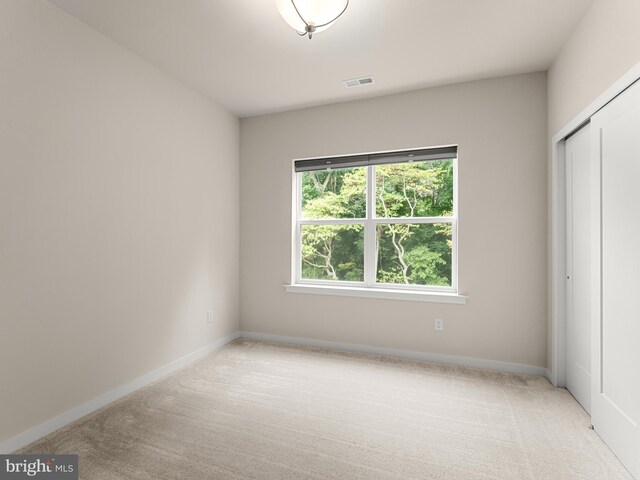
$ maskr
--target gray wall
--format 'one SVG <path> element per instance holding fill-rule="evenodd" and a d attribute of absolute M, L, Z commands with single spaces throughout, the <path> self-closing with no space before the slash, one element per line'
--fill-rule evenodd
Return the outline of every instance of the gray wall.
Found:
<path fill-rule="evenodd" d="M 238 162 L 239 122 L 233 116 L 43 0 L 1 0 L 0 9 L 0 442 L 10 437 L 206 345 L 238 328 Z M 206 310 L 214 310 L 217 324 L 206 325 Z"/>
<path fill-rule="evenodd" d="M 546 73 L 537 73 L 428 89 L 367 100 L 325 106 L 241 120 L 241 329 L 249 331 L 512 362 L 545 367 L 547 360 L 547 254 Z M 467 306 L 285 293 L 283 286 L 290 282 L 291 252 L 291 165 L 294 158 L 422 147 L 459 143 L 459 289 L 470 298 Z M 433 317 L 445 318 L 447 328 L 443 334 L 434 334 Z"/>
<path fill-rule="evenodd" d="M 627 71 L 640 61 L 640 0 L 595 0 L 592 6 L 566 42 L 549 71 L 549 133 L 553 135 L 584 109 Z"/>

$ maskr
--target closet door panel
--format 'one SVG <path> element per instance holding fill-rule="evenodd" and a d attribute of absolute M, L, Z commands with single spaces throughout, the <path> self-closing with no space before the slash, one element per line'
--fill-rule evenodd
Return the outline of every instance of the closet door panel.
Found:
<path fill-rule="evenodd" d="M 591 408 L 591 274 L 590 268 L 591 242 L 590 232 L 591 218 L 590 125 L 588 124 L 566 140 L 565 156 L 566 160 L 566 175 L 567 263 L 566 267 L 567 279 L 566 374 L 566 387 L 588 413 Z"/>
<path fill-rule="evenodd" d="M 593 144 L 595 148 L 595 163 L 600 172 L 600 209 L 599 268 L 594 268 L 594 277 L 600 288 L 600 304 L 594 312 L 593 370 L 594 375 L 592 419 L 594 427 L 622 462 L 636 477 L 640 478 L 640 221 L 640 84 L 631 87 L 599 112 L 592 118 Z"/>

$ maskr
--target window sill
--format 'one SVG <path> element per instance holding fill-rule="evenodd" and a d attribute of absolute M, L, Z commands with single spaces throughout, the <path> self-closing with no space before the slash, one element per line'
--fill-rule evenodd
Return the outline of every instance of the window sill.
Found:
<path fill-rule="evenodd" d="M 289 293 L 297 293 L 338 296 L 342 296 L 411 301 L 439 303 L 460 304 L 467 304 L 467 296 L 452 293 L 410 290 L 381 289 L 375 288 L 310 285 L 296 284 L 294 285 L 285 285 L 285 291 Z"/>

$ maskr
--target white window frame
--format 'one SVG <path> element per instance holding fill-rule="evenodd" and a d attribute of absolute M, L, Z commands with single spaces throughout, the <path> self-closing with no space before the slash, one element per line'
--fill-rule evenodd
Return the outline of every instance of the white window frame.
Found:
<path fill-rule="evenodd" d="M 412 294 L 409 299 L 424 301 L 441 301 L 449 303 L 465 303 L 465 297 L 458 296 L 458 186 L 457 157 L 453 157 L 453 211 L 450 217 L 414 217 L 380 218 L 376 217 L 375 204 L 376 180 L 375 165 L 364 166 L 356 168 L 366 168 L 366 206 L 367 218 L 329 219 L 304 219 L 302 215 L 302 176 L 304 172 L 295 172 L 295 160 L 293 170 L 293 206 L 292 217 L 293 221 L 292 244 L 292 284 L 287 287 L 287 291 L 301 293 L 335 294 L 352 296 L 377 296 L 360 293 L 367 292 L 388 292 L 387 298 L 401 298 L 397 293 L 406 292 Z M 376 225 L 388 223 L 435 224 L 449 223 L 452 227 L 452 265 L 451 286 L 435 286 L 407 284 L 376 283 L 375 260 L 375 245 Z M 302 237 L 301 233 L 303 225 L 355 225 L 364 225 L 364 282 L 306 279 L 302 278 Z M 414 294 L 416 293 L 437 294 L 420 298 Z M 326 287 L 324 288 L 299 288 L 301 287 Z M 351 293 L 337 290 L 351 290 Z"/>

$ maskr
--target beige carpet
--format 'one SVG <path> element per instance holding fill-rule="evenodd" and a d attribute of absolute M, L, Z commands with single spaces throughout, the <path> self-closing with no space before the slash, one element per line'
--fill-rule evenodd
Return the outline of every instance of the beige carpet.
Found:
<path fill-rule="evenodd" d="M 588 429 L 589 417 L 565 390 L 554 389 L 545 379 L 448 366 L 244 340 L 239 340 L 193 365 L 128 396 L 23 449 L 22 453 L 79 453 L 82 479 L 315 479 L 399 479 L 532 479 L 632 479 L 594 432 Z"/>

